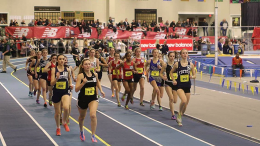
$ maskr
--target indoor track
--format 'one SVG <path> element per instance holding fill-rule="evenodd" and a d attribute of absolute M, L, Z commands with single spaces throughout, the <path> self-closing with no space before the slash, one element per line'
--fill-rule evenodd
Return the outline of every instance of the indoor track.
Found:
<path fill-rule="evenodd" d="M 24 67 L 26 58 L 20 58 L 11 60 L 18 69 L 16 73 L 8 66 L 7 73 L 0 75 L 0 118 L 0 138 L 2 134 L 0 145 L 4 145 L 3 140 L 8 145 L 12 146 L 17 145 L 25 145 L 30 146 L 35 145 L 40 146 L 59 145 L 66 146 L 93 145 L 97 146 L 101 145 L 124 146 L 150 146 L 155 145 L 174 146 L 185 146 L 190 145 L 194 146 L 213 145 L 243 146 L 248 145 L 253 146 L 258 144 L 251 141 L 228 133 L 206 124 L 188 117 L 183 116 L 184 126 L 179 128 L 176 122 L 170 119 L 169 110 L 165 109 L 163 111 L 153 110 L 149 110 L 149 103 L 146 102 L 144 107 L 139 106 L 139 102 L 136 98 L 133 105 L 129 105 L 130 110 L 125 110 L 124 107 L 117 107 L 116 99 L 111 97 L 111 90 L 104 86 L 102 87 L 107 97 L 99 99 L 99 105 L 97 114 L 98 124 L 96 135 L 99 143 L 92 143 L 90 139 L 90 119 L 87 114 L 84 125 L 86 141 L 82 143 L 79 138 L 78 111 L 76 105 L 78 93 L 73 92 L 72 107 L 70 118 L 70 133 L 61 128 L 61 136 L 56 136 L 55 131 L 56 129 L 54 117 L 54 108 L 49 106 L 46 108 L 43 107 L 43 98 L 40 99 L 41 104 L 35 104 L 36 97 L 28 97 L 28 81 Z M 103 73 L 103 78 L 107 78 L 106 73 Z M 149 91 L 144 95 L 150 97 Z M 72 63 L 72 55 L 68 59 Z M 208 86 L 202 83 L 198 86 Z M 208 88 L 214 88 L 213 84 Z M 0 62 L 0 67 L 2 67 L 2 62 Z"/>

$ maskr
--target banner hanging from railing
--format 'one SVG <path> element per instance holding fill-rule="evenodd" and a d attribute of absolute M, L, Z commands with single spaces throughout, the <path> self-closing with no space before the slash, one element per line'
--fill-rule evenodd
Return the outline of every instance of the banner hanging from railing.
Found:
<path fill-rule="evenodd" d="M 16 38 L 21 38 L 23 34 L 26 38 L 32 38 L 36 37 L 37 39 L 52 38 L 68 38 L 72 37 L 83 38 L 87 38 L 91 39 L 99 37 L 98 36 L 98 34 L 96 28 L 92 28 L 91 31 L 91 35 L 90 33 L 86 33 L 80 34 L 79 28 L 77 26 L 76 28 L 72 27 L 62 26 L 64 27 L 7 27 L 5 28 L 6 34 Z"/>

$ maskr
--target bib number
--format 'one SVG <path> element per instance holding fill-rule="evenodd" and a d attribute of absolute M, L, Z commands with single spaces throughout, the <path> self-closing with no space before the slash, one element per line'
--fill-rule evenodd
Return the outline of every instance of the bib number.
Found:
<path fill-rule="evenodd" d="M 126 71 L 125 74 L 126 77 L 132 76 L 132 71 Z"/>
<path fill-rule="evenodd" d="M 159 71 L 152 71 L 151 74 L 151 76 L 158 77 L 159 75 Z"/>
<path fill-rule="evenodd" d="M 66 82 L 56 82 L 56 89 L 60 89 L 61 90 L 66 89 Z"/>
<path fill-rule="evenodd" d="M 177 74 L 178 73 L 173 73 L 173 76 L 176 81 L 178 76 Z M 172 80 L 171 76 L 170 75 L 170 80 Z"/>
<path fill-rule="evenodd" d="M 42 68 L 38 67 L 37 68 L 37 72 L 40 72 L 40 69 Z"/>
<path fill-rule="evenodd" d="M 137 68 L 137 70 L 138 74 L 142 74 L 143 72 L 143 68 Z"/>
<path fill-rule="evenodd" d="M 34 71 L 34 68 L 31 68 L 31 71 Z"/>
<path fill-rule="evenodd" d="M 120 71 L 118 69 L 116 73 L 116 70 L 113 70 L 113 75 L 120 75 Z"/>
<path fill-rule="evenodd" d="M 95 72 L 95 68 L 91 68 L 91 71 L 94 72 Z"/>
<path fill-rule="evenodd" d="M 180 82 L 189 82 L 189 75 L 180 75 Z"/>
<path fill-rule="evenodd" d="M 243 51 L 240 49 L 237 51 L 240 53 Z"/>
<path fill-rule="evenodd" d="M 90 96 L 95 94 L 95 88 L 93 87 L 88 87 L 90 88 L 85 88 L 85 95 Z"/>
<path fill-rule="evenodd" d="M 231 54 L 231 50 L 229 50 L 230 55 Z"/>
<path fill-rule="evenodd" d="M 42 74 L 44 69 L 45 68 L 42 68 Z"/>

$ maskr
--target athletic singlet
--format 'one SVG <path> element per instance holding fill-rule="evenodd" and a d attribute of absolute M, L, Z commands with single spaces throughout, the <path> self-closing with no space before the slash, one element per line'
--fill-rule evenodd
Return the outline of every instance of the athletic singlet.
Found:
<path fill-rule="evenodd" d="M 101 73 L 103 69 L 103 66 L 99 64 L 100 68 L 99 67 L 100 71 Z M 104 63 L 101 59 L 101 57 L 99 57 L 99 61 L 100 63 Z"/>
<path fill-rule="evenodd" d="M 40 60 L 39 67 L 40 67 L 40 72 L 41 74 L 45 74 L 45 73 L 43 73 L 43 70 L 49 61 L 48 59 L 47 60 L 44 60 L 42 59 Z M 38 72 L 38 67 L 37 67 L 37 72 Z M 47 73 L 46 73 L 47 74 Z"/>
<path fill-rule="evenodd" d="M 121 68 L 117 69 L 117 72 L 115 68 L 120 65 L 120 61 L 118 59 L 118 61 L 115 65 L 115 61 L 112 61 L 111 64 L 111 69 L 112 79 L 115 78 L 119 77 L 117 78 L 121 79 L 122 78 L 121 73 Z"/>
<path fill-rule="evenodd" d="M 49 66 L 50 71 L 49 69 L 48 74 L 48 76 L 47 80 L 50 81 L 51 81 L 51 68 L 55 68 L 57 66 L 51 62 L 50 61 L 51 65 L 52 66 Z"/>
<path fill-rule="evenodd" d="M 152 77 L 156 82 L 161 83 L 162 82 L 162 78 L 160 76 L 160 70 L 162 70 L 158 68 L 158 65 L 160 65 L 160 61 L 159 58 L 156 64 L 153 63 L 153 59 L 151 59 L 150 68 L 149 66 L 150 72 L 150 77 Z"/>
<path fill-rule="evenodd" d="M 139 61 L 139 64 L 135 67 L 137 67 L 136 70 L 137 70 L 137 74 L 144 74 L 144 58 L 134 58 L 137 60 L 134 62 L 138 63 Z"/>
<path fill-rule="evenodd" d="M 173 65 L 170 65 L 167 63 L 166 71 L 167 77 L 168 80 L 166 81 L 171 82 L 172 80 L 172 79 L 170 75 L 170 72 L 172 69 L 175 63 L 173 63 Z M 176 70 L 173 74 L 175 80 L 177 80 L 178 76 Z"/>
<path fill-rule="evenodd" d="M 109 62 L 114 60 L 114 57 L 109 56 L 107 64 L 108 62 L 109 64 Z"/>
<path fill-rule="evenodd" d="M 123 78 L 124 80 L 128 80 L 133 79 L 133 72 L 134 66 L 133 68 L 133 63 L 131 60 L 131 65 L 128 65 L 126 61 L 124 62 L 123 73 Z"/>
<path fill-rule="evenodd" d="M 238 46 L 238 52 L 239 54 L 243 54 L 243 49 L 242 48 L 243 44 L 242 44 Z"/>
<path fill-rule="evenodd" d="M 232 47 L 228 47 L 227 52 L 229 54 L 233 54 L 233 52 Z"/>
<path fill-rule="evenodd" d="M 85 73 L 84 71 L 83 74 L 84 78 L 88 79 L 87 80 L 87 82 L 80 90 L 80 92 L 78 96 L 78 100 L 81 101 L 85 102 L 89 100 L 89 98 L 96 98 L 96 84 L 97 79 L 94 73 L 91 70 L 91 75 L 92 73 L 91 77 L 88 77 Z M 81 84 L 83 81 L 82 79 Z"/>
<path fill-rule="evenodd" d="M 32 70 L 33 72 L 37 63 L 38 59 L 34 59 L 36 60 L 35 63 L 32 68 Z M 41 69 L 39 65 L 36 69 L 37 73 L 40 73 Z"/>
<path fill-rule="evenodd" d="M 189 64 L 185 67 L 182 67 L 180 62 L 178 62 L 178 67 L 177 71 L 178 75 L 177 82 L 177 86 L 181 88 L 182 87 L 190 88 L 191 87 L 190 74 L 191 69 L 190 62 L 187 63 Z"/>
<path fill-rule="evenodd" d="M 29 67 L 32 62 L 32 59 L 30 58 L 28 58 L 28 66 L 27 70 L 29 70 Z"/>
<path fill-rule="evenodd" d="M 66 67 L 64 67 L 64 71 L 63 72 L 59 72 L 57 67 L 55 67 L 55 78 L 58 71 L 60 74 L 60 76 L 58 80 L 54 86 L 53 88 L 53 92 L 58 93 L 60 93 L 62 95 L 66 93 L 68 93 L 69 86 L 68 84 L 69 74 Z"/>
<path fill-rule="evenodd" d="M 87 58 L 90 60 L 91 64 L 90 62 L 91 69 L 90 70 L 94 72 L 95 72 L 95 70 L 97 66 L 96 58 L 95 57 L 93 63 L 90 59 L 91 58 Z"/>

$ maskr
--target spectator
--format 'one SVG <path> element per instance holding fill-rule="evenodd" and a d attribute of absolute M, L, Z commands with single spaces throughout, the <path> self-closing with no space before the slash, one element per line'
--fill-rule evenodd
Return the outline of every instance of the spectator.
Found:
<path fill-rule="evenodd" d="M 26 45 L 26 42 L 22 42 L 22 45 L 20 55 L 21 57 L 25 57 L 26 55 L 27 49 L 28 49 Z"/>
<path fill-rule="evenodd" d="M 191 23 L 188 18 L 187 21 L 185 23 L 185 27 L 190 27 L 191 25 Z"/>
<path fill-rule="evenodd" d="M 22 38 L 22 40 L 25 41 L 27 41 L 27 39 L 23 33 Z"/>
<path fill-rule="evenodd" d="M 78 26 L 78 22 L 77 24 L 75 17 L 71 23 L 72 28 L 73 27 L 77 27 Z"/>
<path fill-rule="evenodd" d="M 21 25 L 21 26 L 25 26 L 26 25 L 25 20 L 22 20 Z"/>
<path fill-rule="evenodd" d="M 182 22 L 181 27 L 186 27 L 186 21 L 183 21 L 183 24 Z"/>
<path fill-rule="evenodd" d="M 39 47 L 39 51 L 43 51 L 41 50 L 45 49 L 46 45 L 45 47 L 44 42 L 43 38 L 40 42 Z"/>
<path fill-rule="evenodd" d="M 179 37 L 178 33 L 175 33 L 175 39 L 179 39 Z"/>
<path fill-rule="evenodd" d="M 62 19 L 61 18 L 60 25 L 61 26 L 65 26 L 64 20 Z"/>
<path fill-rule="evenodd" d="M 156 25 L 156 21 L 155 23 L 153 19 L 150 25 L 151 27 L 155 27 Z"/>
<path fill-rule="evenodd" d="M 58 53 L 60 54 L 64 54 L 62 53 L 66 50 L 65 49 L 63 42 L 63 39 L 61 37 L 60 40 L 57 44 L 58 45 L 56 45 L 58 49 Z"/>
<path fill-rule="evenodd" d="M 15 26 L 15 25 L 12 19 L 11 18 L 9 26 Z"/>
<path fill-rule="evenodd" d="M 141 27 L 141 20 L 138 20 L 137 25 L 136 23 L 137 27 Z"/>
<path fill-rule="evenodd" d="M 136 24 L 135 20 L 132 20 L 132 24 L 131 22 L 133 28 L 136 28 L 137 26 L 137 22 Z"/>
<path fill-rule="evenodd" d="M 173 39 L 174 37 L 172 32 L 168 37 L 168 38 Z"/>
<path fill-rule="evenodd" d="M 29 24 L 28 22 L 28 26 L 34 26 L 34 23 L 32 19 Z"/>
<path fill-rule="evenodd" d="M 222 34 L 224 36 L 226 36 L 226 34 L 228 27 L 228 21 L 227 23 L 226 19 L 222 19 L 224 20 L 220 23 Z"/>
<path fill-rule="evenodd" d="M 174 20 L 170 23 L 170 27 L 173 27 L 173 31 L 175 31 L 175 25 L 176 25 Z"/>
<path fill-rule="evenodd" d="M 205 18 L 202 24 L 202 26 L 206 26 L 204 27 L 203 28 L 204 36 L 206 36 L 206 33 L 208 37 L 208 24 Z"/>
<path fill-rule="evenodd" d="M 213 32 L 214 37 L 215 35 L 215 21 L 213 21 L 211 25 L 212 30 Z"/>
<path fill-rule="evenodd" d="M 37 18 L 34 22 L 34 26 L 37 26 L 38 20 Z"/>
<path fill-rule="evenodd" d="M 237 42 L 239 46 L 238 47 L 238 53 L 240 54 L 244 54 L 244 46 L 241 42 L 241 40 L 238 40 Z"/>
<path fill-rule="evenodd" d="M 12 57 L 16 57 L 17 48 L 15 43 L 14 40 L 11 40 L 10 43 L 10 49 L 12 56 Z M 18 44 L 17 46 L 19 46 Z"/>
<path fill-rule="evenodd" d="M 237 55 L 232 59 L 232 69 L 233 77 L 236 77 L 235 70 L 237 68 L 243 69 L 242 70 L 242 78 L 244 75 L 244 69 L 242 61 L 242 58 L 239 57 L 239 53 L 235 54 Z"/>
<path fill-rule="evenodd" d="M 9 65 L 16 73 L 17 67 L 15 66 L 11 63 L 10 62 L 10 57 L 11 53 L 10 48 L 10 44 L 7 39 L 6 37 L 4 40 L 4 46 L 2 56 L 3 54 L 3 65 L 1 74 L 2 73 L 6 73 L 6 65 Z"/>
<path fill-rule="evenodd" d="M 155 44 L 156 48 L 156 49 L 160 50 L 160 53 L 162 48 L 162 47 L 159 42 L 159 39 L 157 39 Z"/>
<path fill-rule="evenodd" d="M 139 42 L 136 40 L 134 40 L 132 48 L 132 50 L 135 50 L 135 48 L 140 47 L 140 42 Z"/>
<path fill-rule="evenodd" d="M 161 52 L 162 50 L 162 54 L 163 60 L 165 57 L 167 61 L 168 60 L 168 56 L 167 56 L 169 49 L 168 44 L 167 46 L 167 41 L 164 41 L 164 44 L 160 47 L 162 47 Z"/>
<path fill-rule="evenodd" d="M 38 26 L 42 26 L 43 25 L 41 17 L 37 23 Z"/>
<path fill-rule="evenodd" d="M 5 41 L 1 40 L 0 45 L 0 60 L 4 59 L 3 58 L 2 53 L 4 52 L 2 52 L 4 48 L 4 42 Z"/>
<path fill-rule="evenodd" d="M 145 27 L 146 29 L 148 26 L 148 25 L 145 20 L 144 20 L 141 26 Z"/>
<path fill-rule="evenodd" d="M 160 28 L 158 24 L 157 24 L 155 28 L 154 26 L 154 32 L 160 32 Z"/>
<path fill-rule="evenodd" d="M 232 45 L 231 40 L 230 42 L 227 38 L 225 41 L 225 44 L 223 46 L 223 54 L 228 54 L 233 55 L 234 53 L 234 47 Z"/>
<path fill-rule="evenodd" d="M 113 22 L 111 17 L 109 17 L 109 19 L 107 23 L 107 25 L 108 27 L 111 23 L 112 25 L 112 21 Z"/>
<path fill-rule="evenodd" d="M 74 61 L 76 62 L 76 58 L 79 57 L 80 52 L 78 48 L 78 44 L 76 43 L 74 47 L 72 47 L 72 49 L 71 53 L 73 56 Z"/>
<path fill-rule="evenodd" d="M 223 52 L 223 45 L 222 47 L 223 41 L 223 39 L 221 38 L 219 38 L 218 45 L 218 52 L 219 54 L 223 54 L 222 50 Z"/>
<path fill-rule="evenodd" d="M 181 27 L 181 22 L 179 20 L 176 25 L 176 27 Z"/>
<path fill-rule="evenodd" d="M 197 37 L 197 33 L 196 29 L 193 29 L 193 37 Z"/>
<path fill-rule="evenodd" d="M 1 21 L 0 23 L 3 24 L 7 24 L 7 23 L 4 19 L 2 16 Z"/>
<path fill-rule="evenodd" d="M 126 17 L 124 22 L 125 23 L 123 23 L 126 28 L 129 24 L 129 22 L 128 22 Z"/>

